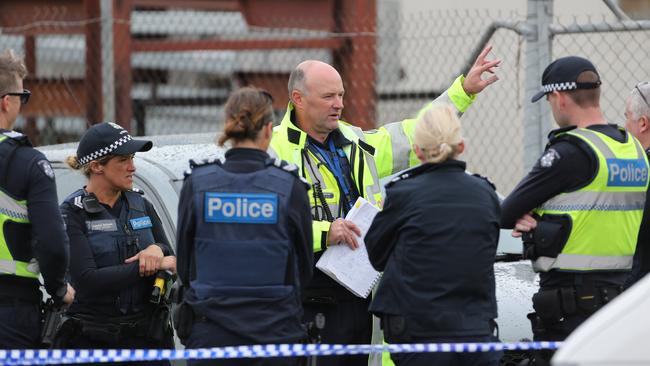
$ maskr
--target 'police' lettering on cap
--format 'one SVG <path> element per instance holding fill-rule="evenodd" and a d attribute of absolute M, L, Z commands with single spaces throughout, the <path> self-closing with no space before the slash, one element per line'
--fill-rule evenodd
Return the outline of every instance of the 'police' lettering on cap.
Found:
<path fill-rule="evenodd" d="M 593 82 L 577 82 L 579 75 L 585 71 L 592 71 L 599 75 L 594 65 L 588 60 L 584 58 L 575 56 L 570 56 L 557 59 L 547 66 L 542 75 L 542 90 L 532 97 L 531 102 L 536 102 L 545 95 L 554 91 L 566 91 L 580 89 L 593 89 L 597 88 L 601 85 L 601 81 Z"/>
<path fill-rule="evenodd" d="M 84 165 L 94 160 L 96 160 L 110 154 L 115 155 L 127 155 L 150 150 L 153 145 L 151 141 L 143 140 L 134 140 L 127 130 L 112 122 L 96 124 L 92 126 L 85 132 L 80 141 L 77 150 L 77 159 L 80 165 Z"/>

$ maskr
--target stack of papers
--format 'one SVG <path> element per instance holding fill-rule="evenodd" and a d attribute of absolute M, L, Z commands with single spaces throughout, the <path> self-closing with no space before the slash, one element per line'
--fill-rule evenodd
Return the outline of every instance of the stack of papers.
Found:
<path fill-rule="evenodd" d="M 343 243 L 331 246 L 326 250 L 316 264 L 316 267 L 353 293 L 357 296 L 363 298 L 367 298 L 380 278 L 381 274 L 375 270 L 370 263 L 363 239 L 368 231 L 374 218 L 380 210 L 360 196 L 352 208 L 348 213 L 345 219 L 353 222 L 361 230 L 361 236 L 357 237 L 357 242 L 359 246 L 356 250 L 350 249 L 347 244 Z"/>

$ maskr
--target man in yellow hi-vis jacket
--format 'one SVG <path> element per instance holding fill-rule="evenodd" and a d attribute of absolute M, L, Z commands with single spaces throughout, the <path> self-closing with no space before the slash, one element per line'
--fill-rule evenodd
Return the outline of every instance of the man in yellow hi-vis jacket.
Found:
<path fill-rule="evenodd" d="M 315 263 L 328 245 L 346 244 L 353 248 L 357 247 L 355 236 L 360 231 L 353 223 L 343 219 L 358 197 L 363 197 L 373 204 L 381 205 L 381 193 L 379 179 L 417 164 L 418 160 L 412 150 L 415 118 L 393 123 L 371 131 L 365 131 L 340 120 L 343 104 L 344 89 L 340 74 L 331 66 L 319 61 L 310 60 L 300 63 L 290 76 L 288 88 L 290 101 L 284 118 L 274 130 L 269 153 L 297 165 L 301 175 L 311 184 L 310 199 L 312 208 Z M 315 317 L 326 320 L 320 333 L 323 343 L 350 344 L 366 344 L 370 342 L 372 327 L 371 317 L 367 310 L 369 299 L 360 299 L 319 271 L 315 271 L 312 280 L 302 295 L 306 322 L 314 322 Z M 478 93 L 498 79 L 495 74 L 484 80 L 480 77 L 486 71 L 491 73 L 501 60 L 487 61 L 486 57 L 492 47 L 483 50 L 466 76 L 459 76 L 447 91 L 434 101 L 452 103 L 460 114 L 467 109 Z M 328 357 L 318 361 L 319 365 L 361 365 L 366 363 L 367 355 Z"/>

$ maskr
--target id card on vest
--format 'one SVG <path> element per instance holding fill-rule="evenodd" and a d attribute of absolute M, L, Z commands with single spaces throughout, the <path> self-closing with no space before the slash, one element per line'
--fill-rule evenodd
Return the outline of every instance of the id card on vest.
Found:
<path fill-rule="evenodd" d="M 112 232 L 118 230 L 117 221 L 113 219 L 103 219 L 101 220 L 96 220 L 86 221 L 88 231 L 95 232 Z"/>

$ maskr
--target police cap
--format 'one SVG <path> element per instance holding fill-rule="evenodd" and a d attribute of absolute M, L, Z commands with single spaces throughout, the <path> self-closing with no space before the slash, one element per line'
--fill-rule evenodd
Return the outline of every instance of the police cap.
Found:
<path fill-rule="evenodd" d="M 594 82 L 577 82 L 578 77 L 582 72 L 591 71 L 598 75 L 596 68 L 590 61 L 584 58 L 575 56 L 570 56 L 557 59 L 547 66 L 542 75 L 542 90 L 532 97 L 531 102 L 536 102 L 545 95 L 554 91 L 567 91 L 579 89 L 593 89 L 597 88 L 601 85 L 600 76 L 598 81 Z"/>
<path fill-rule="evenodd" d="M 136 140 L 122 127 L 114 123 L 109 122 L 96 124 L 91 127 L 85 132 L 80 141 L 77 150 L 77 159 L 80 165 L 84 165 L 91 161 L 99 159 L 107 155 L 126 155 L 150 150 L 153 145 L 151 141 L 145 140 Z"/>

